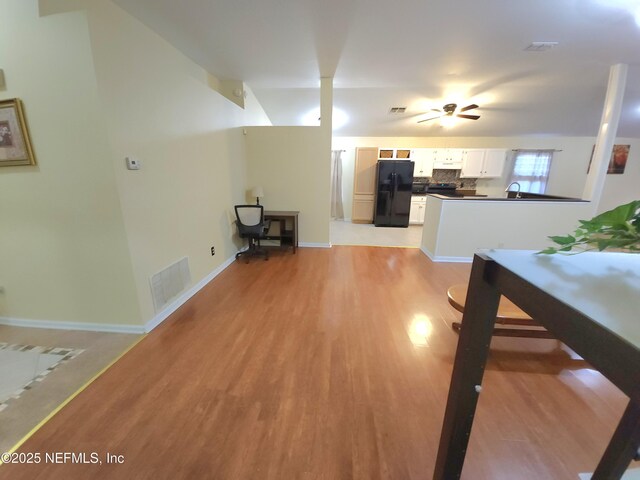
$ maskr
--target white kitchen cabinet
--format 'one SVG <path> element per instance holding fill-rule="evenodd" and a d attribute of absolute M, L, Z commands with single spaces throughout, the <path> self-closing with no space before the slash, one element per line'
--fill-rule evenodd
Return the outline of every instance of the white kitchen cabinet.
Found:
<path fill-rule="evenodd" d="M 411 160 L 415 162 L 414 171 L 414 177 L 430 177 L 432 176 L 434 160 L 434 149 L 412 149 L 411 152 Z"/>
<path fill-rule="evenodd" d="M 507 151 L 504 149 L 487 149 L 485 152 L 483 178 L 500 177 L 502 176 L 505 164 Z"/>
<path fill-rule="evenodd" d="M 484 150 L 478 149 L 469 149 L 464 152 L 460 178 L 490 178 L 501 177 L 504 167 L 506 155 L 506 150 L 502 149 L 488 149 Z"/>
<path fill-rule="evenodd" d="M 463 154 L 462 164 L 460 178 L 477 178 L 481 177 L 484 168 L 485 150 L 481 149 L 467 149 Z"/>
<path fill-rule="evenodd" d="M 426 197 L 422 196 L 418 197 L 412 197 L 409 222 L 411 224 L 423 224 L 424 222 L 426 206 Z"/>
<path fill-rule="evenodd" d="M 463 149 L 438 149 L 435 162 L 433 168 L 436 169 L 461 169 L 462 165 Z"/>

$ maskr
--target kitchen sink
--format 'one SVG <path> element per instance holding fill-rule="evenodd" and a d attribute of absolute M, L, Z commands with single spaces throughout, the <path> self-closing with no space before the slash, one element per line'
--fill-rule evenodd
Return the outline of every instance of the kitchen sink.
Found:
<path fill-rule="evenodd" d="M 559 200 L 580 201 L 580 199 L 552 195 L 524 192 L 508 191 L 506 198 L 509 199 L 516 199 L 539 200 Z"/>

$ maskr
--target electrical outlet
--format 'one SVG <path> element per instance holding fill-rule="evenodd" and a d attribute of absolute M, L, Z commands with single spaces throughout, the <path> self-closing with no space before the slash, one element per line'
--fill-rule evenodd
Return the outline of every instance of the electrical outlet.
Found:
<path fill-rule="evenodd" d="M 211 255 L 214 256 L 215 254 L 215 248 L 213 245 L 211 248 Z"/>

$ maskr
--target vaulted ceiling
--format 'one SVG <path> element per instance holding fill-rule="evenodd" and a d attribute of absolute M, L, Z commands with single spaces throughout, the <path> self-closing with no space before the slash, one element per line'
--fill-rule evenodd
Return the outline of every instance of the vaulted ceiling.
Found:
<path fill-rule="evenodd" d="M 275 125 L 300 125 L 319 104 L 319 77 L 334 76 L 334 107 L 344 113 L 347 122 L 333 134 L 359 136 L 495 136 L 538 135 L 595 136 L 600 122 L 610 66 L 621 62 L 629 65 L 624 105 L 618 133 L 622 137 L 640 137 L 640 29 L 632 12 L 640 8 L 640 0 L 455 0 L 182 0 L 114 0 L 218 78 L 241 80 L 251 87 Z M 417 124 L 430 109 L 452 102 L 462 105 L 477 102 L 480 120 L 460 120 L 453 128 L 443 129 L 437 120 Z M 526 46 L 543 40 L 559 43 L 548 51 L 525 51 Z M 408 107 L 403 115 L 389 115 L 389 107 Z"/>

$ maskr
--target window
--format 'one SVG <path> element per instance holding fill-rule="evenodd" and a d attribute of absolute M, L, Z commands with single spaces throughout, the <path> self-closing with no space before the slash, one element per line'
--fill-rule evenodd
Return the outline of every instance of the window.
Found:
<path fill-rule="evenodd" d="M 514 161 L 513 170 L 511 175 L 510 182 L 519 182 L 521 192 L 540 193 L 545 193 L 553 154 L 553 150 L 517 150 L 514 157 Z"/>

